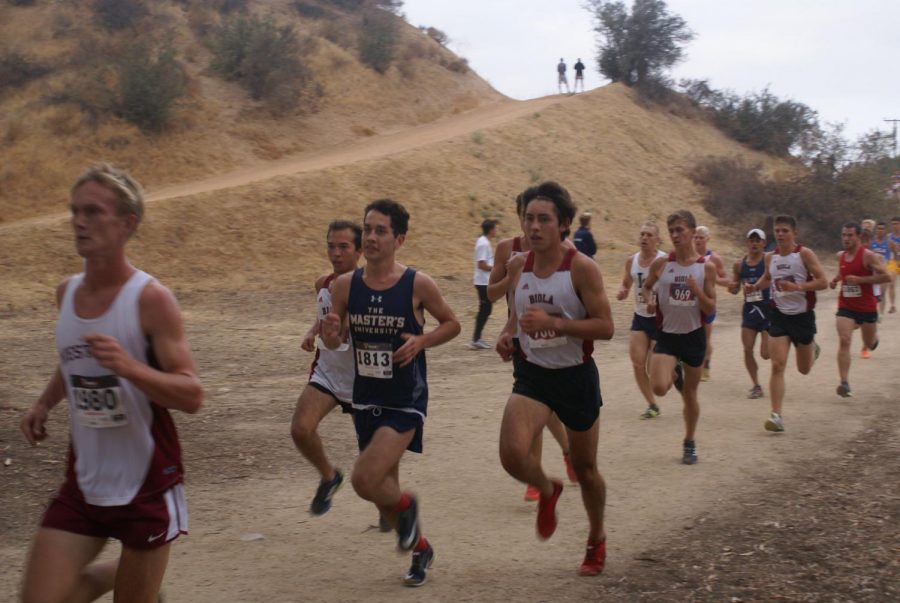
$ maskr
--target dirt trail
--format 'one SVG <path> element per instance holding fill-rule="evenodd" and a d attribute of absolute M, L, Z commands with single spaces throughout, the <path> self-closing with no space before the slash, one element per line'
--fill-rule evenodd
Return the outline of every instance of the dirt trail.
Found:
<path fill-rule="evenodd" d="M 310 357 L 297 350 L 313 301 L 299 290 L 264 293 L 223 292 L 213 297 L 183 296 L 181 301 L 207 393 L 207 405 L 197 417 L 178 417 L 186 454 L 192 533 L 175 544 L 166 583 L 168 602 L 277 601 L 525 601 L 595 600 L 625 576 L 635 581 L 633 559 L 695 523 L 698 518 L 765 501 L 770 478 L 834 455 L 888 405 L 900 379 L 887 365 L 900 351 L 897 314 L 888 316 L 882 326 L 882 347 L 867 362 L 854 357 L 851 375 L 857 397 L 837 398 L 832 292 L 824 293 L 817 316 L 823 355 L 808 378 L 789 370 L 785 414 L 788 432 L 776 435 L 763 431 L 769 400 L 749 400 L 738 334 L 739 300 L 723 296 L 716 330 L 712 380 L 700 386 L 702 415 L 698 435 L 700 463 L 692 467 L 680 465 L 681 405 L 674 392 L 661 402 L 663 416 L 649 422 L 637 419 L 641 409 L 626 351 L 630 304 L 613 302 L 618 335 L 596 351 L 604 398 L 599 463 L 608 483 L 609 566 L 603 577 L 587 580 L 576 575 L 587 527 L 576 485 L 567 485 L 559 506 L 560 528 L 549 542 L 539 542 L 534 535 L 534 505 L 522 502 L 523 487 L 504 474 L 497 456 L 497 432 L 511 382 L 510 368 L 490 352 L 470 352 L 463 345 L 472 323 L 473 294 L 464 282 L 442 281 L 451 303 L 464 318 L 464 334 L 456 341 L 429 352 L 430 411 L 425 433 L 425 453 L 404 459 L 401 480 L 421 497 L 424 529 L 436 548 L 436 561 L 427 586 L 413 592 L 399 585 L 408 560 L 394 553 L 394 538 L 369 528 L 377 519 L 373 508 L 359 499 L 348 485 L 337 495 L 333 510 L 319 519 L 306 512 L 317 481 L 314 473 L 293 449 L 286 427 Z M 0 577 L 0 599 L 13 598 L 31 531 L 48 496 L 58 484 L 65 441 L 65 412 L 56 412 L 50 427 L 52 441 L 39 449 L 27 449 L 16 429 L 17 418 L 38 392 L 52 365 L 51 315 L 6 318 L 0 341 L 0 363 L 13 378 L 0 384 L 0 446 L 13 463 L 2 472 L 0 564 L 9 569 Z M 356 452 L 352 428 L 346 416 L 331 414 L 320 429 L 336 464 L 349 470 Z M 548 437 L 544 464 L 552 474 L 563 475 L 559 449 Z M 499 328 L 499 306 L 486 334 L 493 338 Z M 770 370 L 762 366 L 764 385 Z"/>

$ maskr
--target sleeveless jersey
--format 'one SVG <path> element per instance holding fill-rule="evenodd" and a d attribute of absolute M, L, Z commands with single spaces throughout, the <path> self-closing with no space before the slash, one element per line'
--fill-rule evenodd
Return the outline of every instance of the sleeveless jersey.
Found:
<path fill-rule="evenodd" d="M 636 252 L 632 257 L 630 272 L 634 287 L 635 307 L 634 313 L 643 317 L 650 318 L 656 315 L 647 311 L 647 302 L 643 297 L 642 288 L 647 276 L 650 266 L 642 267 L 639 262 L 640 252 Z M 666 253 L 658 249 L 655 258 L 651 261 L 651 265 L 655 261 L 661 257 L 665 257 Z"/>
<path fill-rule="evenodd" d="M 869 247 L 871 250 L 879 254 L 884 258 L 885 262 L 889 261 L 891 258 L 890 246 L 888 237 L 886 236 L 883 241 L 879 242 L 873 237 L 870 242 Z"/>
<path fill-rule="evenodd" d="M 704 315 L 700 308 L 699 301 L 687 285 L 688 277 L 693 276 L 700 288 L 704 288 L 705 276 L 705 256 L 700 256 L 691 265 L 683 266 L 677 262 L 674 250 L 668 256 L 667 262 L 663 266 L 657 285 L 657 308 L 656 317 L 657 327 L 666 333 L 675 334 L 687 334 L 702 327 Z"/>
<path fill-rule="evenodd" d="M 860 247 L 853 258 L 848 261 L 846 251 L 841 252 L 839 259 L 839 270 L 841 279 L 840 292 L 837 307 L 855 312 L 862 312 L 871 313 L 877 311 L 877 301 L 872 284 L 849 284 L 844 282 L 845 278 L 852 275 L 859 276 L 872 276 L 872 272 L 864 266 L 865 249 Z"/>
<path fill-rule="evenodd" d="M 889 232 L 888 237 L 889 242 L 894 244 L 895 248 L 900 246 L 900 235 L 895 235 Z M 899 256 L 896 252 L 893 255 L 895 259 Z"/>
<path fill-rule="evenodd" d="M 802 283 L 811 280 L 811 276 L 803 262 L 801 255 L 802 245 L 796 245 L 793 251 L 786 255 L 780 255 L 777 249 L 773 253 L 770 261 L 769 270 L 771 281 L 771 293 L 776 308 L 782 313 L 788 315 L 797 315 L 814 309 L 816 301 L 816 295 L 814 291 L 781 291 L 780 282 L 787 281 Z"/>
<path fill-rule="evenodd" d="M 416 271 L 408 267 L 395 285 L 385 290 L 372 290 L 363 281 L 363 267 L 354 271 L 349 294 L 348 309 L 351 337 L 355 354 L 355 377 L 353 389 L 353 409 L 385 407 L 426 416 L 428 395 L 426 376 L 426 360 L 424 351 L 405 367 L 393 365 L 392 354 L 406 341 L 399 336 L 403 333 L 422 334 L 423 330 L 416 317 L 413 306 L 413 288 Z"/>
<path fill-rule="evenodd" d="M 763 255 L 762 259 L 755 265 L 748 264 L 746 255 L 741 261 L 739 276 L 742 285 L 747 285 L 756 283 L 763 275 L 765 270 L 765 256 Z M 744 295 L 744 299 L 745 303 L 757 303 L 770 301 L 770 290 L 768 288 L 761 290 L 752 292 Z"/>
<path fill-rule="evenodd" d="M 578 252 L 574 249 L 568 249 L 556 271 L 546 278 L 539 278 L 533 273 L 534 251 L 529 252 L 515 291 L 515 307 L 519 318 L 531 307 L 539 307 L 550 315 L 572 320 L 579 320 L 587 317 L 587 312 L 578 295 L 572 282 L 571 263 Z M 581 339 L 561 334 L 552 329 L 528 336 L 519 326 L 517 332 L 520 344 L 529 362 L 545 368 L 556 369 L 579 365 L 584 363 L 593 351 L 593 341 Z"/>
<path fill-rule="evenodd" d="M 73 493 L 90 504 L 100 506 L 125 505 L 165 490 L 184 480 L 180 447 L 174 423 L 167 409 L 156 404 L 129 381 L 116 375 L 96 362 L 82 337 L 89 332 L 101 333 L 115 338 L 126 352 L 140 362 L 154 366 L 156 362 L 140 324 L 139 299 L 144 287 L 154 278 L 137 270 L 123 286 L 106 312 L 98 318 L 84 319 L 76 315 L 74 305 L 75 292 L 83 280 L 83 273 L 71 278 L 64 293 L 56 330 L 56 339 L 60 368 L 69 402 L 71 439 L 65 488 L 74 488 Z"/>
<path fill-rule="evenodd" d="M 331 350 L 323 344 L 317 346 L 315 358 L 310 371 L 311 378 L 317 370 L 327 377 L 337 390 L 331 393 L 338 394 L 342 392 L 351 392 L 355 375 L 353 349 L 349 341 L 341 344 L 337 349 Z M 318 319 L 323 320 L 326 315 L 331 312 L 331 285 L 337 277 L 337 273 L 331 273 L 325 280 L 317 295 L 317 305 Z"/>

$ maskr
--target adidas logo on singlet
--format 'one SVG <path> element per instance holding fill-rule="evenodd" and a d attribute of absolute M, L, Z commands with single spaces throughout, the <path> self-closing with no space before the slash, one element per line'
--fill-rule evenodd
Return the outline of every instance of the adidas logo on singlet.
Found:
<path fill-rule="evenodd" d="M 522 288 L 522 290 L 526 290 L 529 289 L 529 284 L 527 283 L 525 283 Z"/>

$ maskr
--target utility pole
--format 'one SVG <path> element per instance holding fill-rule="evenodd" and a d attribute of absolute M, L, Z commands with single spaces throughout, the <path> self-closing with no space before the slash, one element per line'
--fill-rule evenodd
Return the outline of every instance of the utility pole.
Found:
<path fill-rule="evenodd" d="M 893 157 L 897 157 L 898 138 L 897 135 L 897 125 L 900 119 L 884 119 L 884 121 L 892 123 L 893 127 L 892 131 L 893 143 Z"/>

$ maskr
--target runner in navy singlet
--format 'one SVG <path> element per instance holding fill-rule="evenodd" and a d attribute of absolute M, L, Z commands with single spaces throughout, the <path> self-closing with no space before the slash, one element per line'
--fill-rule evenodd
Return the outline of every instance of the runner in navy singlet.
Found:
<path fill-rule="evenodd" d="M 582 575 L 598 575 L 604 568 L 606 537 L 604 527 L 605 485 L 596 465 L 601 399 L 597 368 L 591 356 L 594 339 L 610 339 L 615 331 L 598 264 L 586 256 L 563 244 L 577 210 L 567 191 L 555 182 L 546 182 L 525 192 L 524 229 L 531 245 L 520 274 L 511 284 L 515 300 L 510 317 L 498 342 L 497 351 L 506 362 L 515 354 L 524 353 L 524 358 L 515 365 L 513 390 L 505 409 L 500 432 L 500 456 L 504 469 L 517 480 L 535 486 L 540 492 L 536 527 L 539 538 L 548 539 L 554 532 L 557 524 L 555 508 L 563 489 L 562 482 L 548 477 L 530 449 L 552 415 L 556 414 L 566 427 L 573 467 L 576 473 L 589 523 L 586 554 L 579 570 Z M 513 335 L 518 335 L 521 351 L 513 345 Z"/>
<path fill-rule="evenodd" d="M 328 258 L 332 266 L 332 272 L 317 279 L 315 285 L 317 297 L 317 318 L 304 337 L 301 346 L 304 351 L 317 353 L 310 371 L 309 381 L 298 399 L 291 425 L 291 436 L 297 448 L 316 469 L 321 476 L 318 488 L 310 506 L 311 514 L 322 515 L 331 508 L 332 498 L 345 479 L 343 473 L 329 462 L 317 429 L 322 420 L 338 405 L 349 414 L 355 375 L 353 349 L 349 338 L 336 350 L 316 346 L 316 340 L 320 333 L 322 319 L 331 311 L 331 285 L 337 277 L 356 269 L 361 253 L 362 228 L 358 225 L 347 221 L 335 221 L 329 225 L 326 238 Z"/>
<path fill-rule="evenodd" d="M 696 252 L 714 266 L 716 271 L 716 284 L 727 288 L 731 284 L 726 271 L 724 262 L 720 255 L 708 248 L 710 237 L 710 232 L 708 227 L 701 225 L 696 228 L 694 239 L 694 247 Z M 708 381 L 711 376 L 711 358 L 713 351 L 712 338 L 713 326 L 716 316 L 716 311 L 705 315 L 703 320 L 706 337 L 706 349 L 701 380 Z"/>
<path fill-rule="evenodd" d="M 86 171 L 75 183 L 70 198 L 71 220 L 77 253 L 84 259 L 84 273 L 66 279 L 56 291 L 60 314 L 56 332 L 59 367 L 38 400 L 21 421 L 21 430 L 32 445 L 47 437 L 45 426 L 50 410 L 65 398 L 69 407 L 70 447 L 66 480 L 46 510 L 32 545 L 23 583 L 23 601 L 95 600 L 113 589 L 116 601 L 155 601 L 166 570 L 172 541 L 188 530 L 180 446 L 170 410 L 197 413 L 204 395 L 185 336 L 180 310 L 171 292 L 150 276 L 131 265 L 124 249 L 140 223 L 144 208 L 142 187 L 125 171 L 103 164 Z M 122 552 L 117 560 L 93 563 L 110 537 L 122 541 Z"/>
<path fill-rule="evenodd" d="M 760 355 L 763 360 L 769 360 L 768 343 L 768 333 L 771 303 L 769 290 L 755 291 L 743 295 L 741 334 L 745 366 L 753 384 L 748 394 L 748 399 L 761 399 L 764 394 L 758 379 L 758 365 L 754 356 L 754 352 L 757 336 L 761 334 Z M 733 280 L 729 290 L 732 294 L 743 293 L 745 285 L 753 285 L 765 274 L 765 256 L 766 236 L 764 231 L 758 228 L 749 230 L 746 237 L 748 253 L 733 265 Z"/>
<path fill-rule="evenodd" d="M 433 280 L 427 275 L 396 262 L 395 255 L 406 239 L 409 215 L 402 205 L 388 198 L 369 203 L 364 212 L 364 253 L 367 263 L 365 267 L 339 277 L 332 288 L 332 310 L 322 321 L 322 337 L 327 347 L 337 349 L 343 341 L 344 329 L 348 327 L 353 345 L 356 369 L 352 402 L 360 453 L 355 463 L 351 478 L 354 489 L 363 499 L 373 502 L 385 518 L 397 531 L 399 549 L 413 551 L 411 566 L 403 581 L 408 587 L 425 584 L 427 571 L 434 557 L 434 550 L 421 533 L 418 521 L 418 504 L 416 498 L 399 487 L 399 464 L 405 450 L 421 453 L 423 429 L 428 400 L 425 349 L 445 343 L 460 334 L 460 324 Z M 426 311 L 438 321 L 438 326 L 427 333 L 423 332 Z"/>

